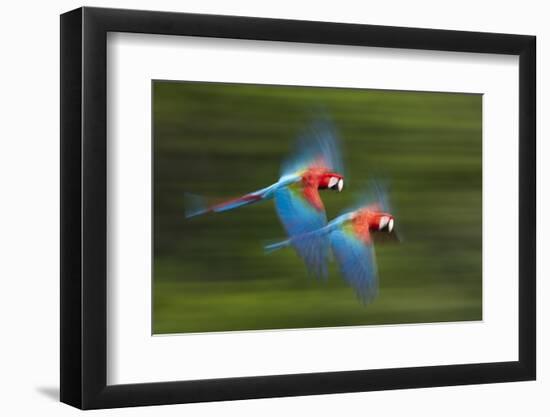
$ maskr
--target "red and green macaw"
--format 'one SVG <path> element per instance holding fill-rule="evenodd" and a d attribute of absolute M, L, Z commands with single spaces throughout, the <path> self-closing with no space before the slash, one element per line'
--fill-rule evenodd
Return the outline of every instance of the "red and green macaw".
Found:
<path fill-rule="evenodd" d="M 296 236 L 322 228 L 326 225 L 327 220 L 324 206 L 318 190 L 333 190 L 341 192 L 344 185 L 343 168 L 341 159 L 337 134 L 332 124 L 327 119 L 315 121 L 298 142 L 296 153 L 283 163 L 278 181 L 269 186 L 234 199 L 211 205 L 207 205 L 204 198 L 186 194 L 186 217 L 191 217 L 207 213 L 227 211 L 266 200 L 274 199 L 277 213 L 289 237 Z M 316 274 L 325 274 L 324 264 L 320 263 L 307 248 L 297 242 L 294 246 L 298 253 L 305 261 L 310 270 Z"/>
<path fill-rule="evenodd" d="M 324 265 L 315 267 L 316 270 L 326 270 L 330 248 L 345 280 L 355 291 L 359 299 L 365 304 L 373 300 L 378 292 L 378 276 L 373 242 L 376 236 L 383 234 L 395 234 L 394 227 L 395 220 L 389 209 L 386 196 L 378 186 L 376 186 L 377 198 L 362 204 L 357 208 L 340 215 L 323 227 L 303 234 L 293 236 L 286 240 L 266 247 L 266 251 L 272 251 L 288 246 L 301 247 L 302 251 L 309 253 L 310 258 Z"/>

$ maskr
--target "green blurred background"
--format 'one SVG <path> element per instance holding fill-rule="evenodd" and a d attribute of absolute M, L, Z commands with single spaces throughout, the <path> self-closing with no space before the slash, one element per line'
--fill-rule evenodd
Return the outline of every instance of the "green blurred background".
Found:
<path fill-rule="evenodd" d="M 401 323 L 478 320 L 482 319 L 482 95 L 186 82 L 153 81 L 154 227 L 153 334 Z M 271 200 L 228 212 L 185 219 L 184 192 L 230 198 L 254 191 L 277 181 L 281 162 L 292 150 L 296 137 L 306 128 L 318 110 L 330 116 L 339 131 L 346 168 L 345 192 L 322 192 L 329 220 L 351 205 L 368 180 L 378 176 L 390 182 L 390 195 L 403 242 L 376 245 L 380 284 L 379 296 L 371 305 L 363 306 L 343 281 L 333 262 L 327 283 L 308 277 L 303 263 L 291 249 L 265 255 L 262 245 L 285 236 Z"/>

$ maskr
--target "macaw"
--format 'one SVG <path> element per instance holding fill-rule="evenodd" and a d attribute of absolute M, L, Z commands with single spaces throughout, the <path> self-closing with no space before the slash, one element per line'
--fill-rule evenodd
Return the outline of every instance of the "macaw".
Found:
<path fill-rule="evenodd" d="M 269 252 L 288 246 L 298 246 L 310 254 L 310 258 L 314 259 L 324 264 L 328 263 L 329 248 L 331 249 L 335 259 L 346 282 L 354 289 L 359 300 L 365 304 L 370 303 L 378 294 L 378 276 L 373 242 L 378 234 L 394 234 L 395 217 L 389 212 L 389 206 L 386 198 L 381 189 L 377 188 L 378 197 L 376 201 L 371 200 L 355 209 L 348 211 L 337 217 L 321 228 L 301 235 L 293 236 L 286 240 L 264 247 Z M 324 266 L 316 269 L 326 269 Z"/>
<path fill-rule="evenodd" d="M 289 237 L 296 236 L 325 227 L 327 220 L 324 206 L 318 190 L 332 190 L 341 192 L 344 185 L 343 166 L 340 153 L 338 137 L 333 125 L 327 119 L 315 121 L 299 140 L 296 152 L 288 159 L 282 165 L 278 181 L 269 186 L 234 199 L 213 205 L 207 205 L 204 198 L 186 194 L 186 217 L 191 217 L 212 212 L 223 212 L 266 200 L 274 199 L 277 214 Z M 313 273 L 321 275 L 326 274 L 325 265 L 313 257 L 314 252 L 310 252 L 308 247 L 304 247 L 297 241 L 294 247 Z"/>

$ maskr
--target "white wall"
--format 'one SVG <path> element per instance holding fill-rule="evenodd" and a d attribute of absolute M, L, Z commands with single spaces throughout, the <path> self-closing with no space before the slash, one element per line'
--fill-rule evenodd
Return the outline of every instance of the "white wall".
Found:
<path fill-rule="evenodd" d="M 0 295 L 0 322 L 2 333 L 0 348 L 0 409 L 3 415 L 21 415 L 39 412 L 43 415 L 75 415 L 78 411 L 57 402 L 58 382 L 58 291 L 59 253 L 58 249 L 59 171 L 58 143 L 59 109 L 59 14 L 82 5 L 76 1 L 62 0 L 53 4 L 46 2 L 4 2 L 2 9 L 1 36 L 2 50 L 0 102 L 2 118 L 1 130 L 0 175 L 2 200 L 0 206 L 0 277 L 2 284 Z M 100 411 L 93 415 L 191 415 L 196 416 L 225 415 L 234 416 L 315 414 L 319 416 L 340 414 L 351 415 L 463 416 L 468 415 L 549 415 L 550 363 L 547 357 L 550 342 L 549 307 L 550 286 L 545 279 L 550 271 L 548 259 L 550 222 L 539 214 L 539 239 L 539 351 L 538 382 L 533 382 L 276 399 Z M 542 72 L 548 73 L 550 31 L 544 2 L 531 0 L 509 2 L 499 1 L 409 1 L 375 2 L 343 0 L 329 2 L 285 0 L 262 2 L 251 0 L 195 0 L 186 2 L 162 0 L 89 1 L 88 6 L 99 6 L 242 15 L 423 27 L 532 34 L 538 36 L 538 94 L 539 144 L 548 130 L 547 120 L 542 120 L 550 87 Z M 550 209 L 550 192 L 540 185 L 550 174 L 550 168 L 540 166 L 550 155 L 545 143 L 539 150 L 539 213 Z"/>

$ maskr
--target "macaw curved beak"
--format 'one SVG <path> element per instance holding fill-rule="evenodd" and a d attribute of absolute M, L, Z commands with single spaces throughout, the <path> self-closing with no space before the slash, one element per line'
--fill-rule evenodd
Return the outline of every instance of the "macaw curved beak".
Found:
<path fill-rule="evenodd" d="M 343 179 L 341 178 L 335 177 L 331 177 L 329 180 L 327 187 L 330 189 L 337 190 L 340 192 L 342 191 L 344 184 Z"/>
<path fill-rule="evenodd" d="M 380 218 L 378 230 L 382 230 L 386 228 L 387 228 L 388 232 L 391 233 L 393 229 L 394 225 L 394 221 L 393 217 L 388 216 L 384 216 Z"/>

